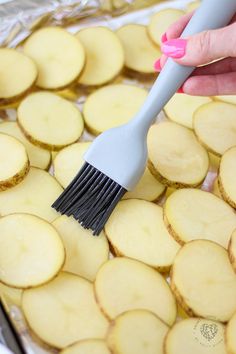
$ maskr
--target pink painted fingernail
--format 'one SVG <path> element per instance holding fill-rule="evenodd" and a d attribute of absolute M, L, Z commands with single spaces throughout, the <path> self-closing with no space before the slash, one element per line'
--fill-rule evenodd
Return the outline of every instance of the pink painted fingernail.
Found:
<path fill-rule="evenodd" d="M 177 59 L 181 58 L 185 55 L 186 51 L 187 40 L 178 38 L 179 39 L 174 39 L 167 41 L 161 45 L 161 50 L 166 56 L 171 57 Z"/>
<path fill-rule="evenodd" d="M 165 32 L 161 37 L 161 42 L 163 43 L 167 41 L 167 36 Z"/>
<path fill-rule="evenodd" d="M 184 93 L 183 88 L 181 86 L 177 91 L 177 93 Z"/>
<path fill-rule="evenodd" d="M 154 64 L 154 69 L 158 72 L 162 71 L 161 70 L 160 59 L 158 59 Z"/>

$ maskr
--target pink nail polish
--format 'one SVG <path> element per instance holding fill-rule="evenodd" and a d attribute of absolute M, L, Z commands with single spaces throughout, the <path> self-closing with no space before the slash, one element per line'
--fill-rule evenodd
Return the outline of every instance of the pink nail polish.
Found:
<path fill-rule="evenodd" d="M 161 70 L 160 59 L 159 59 L 154 63 L 154 67 L 155 71 L 160 72 Z"/>
<path fill-rule="evenodd" d="M 177 59 L 181 58 L 185 55 L 186 51 L 187 40 L 178 38 L 179 39 L 174 39 L 167 41 L 161 45 L 161 50 L 166 56 L 171 57 Z"/>
<path fill-rule="evenodd" d="M 167 36 L 165 32 L 161 37 L 161 42 L 163 43 L 167 41 Z"/>
<path fill-rule="evenodd" d="M 177 91 L 177 93 L 184 93 L 183 88 L 181 86 Z"/>

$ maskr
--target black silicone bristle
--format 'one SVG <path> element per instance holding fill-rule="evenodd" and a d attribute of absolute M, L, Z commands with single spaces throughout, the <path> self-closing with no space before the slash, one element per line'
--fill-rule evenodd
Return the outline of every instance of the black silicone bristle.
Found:
<path fill-rule="evenodd" d="M 53 204 L 52 207 L 62 214 L 69 216 L 73 216 L 84 228 L 93 230 L 93 235 L 99 235 L 112 212 L 115 207 L 127 190 L 91 165 L 89 163 L 85 162 L 83 166 L 76 176 L 60 196 Z"/>

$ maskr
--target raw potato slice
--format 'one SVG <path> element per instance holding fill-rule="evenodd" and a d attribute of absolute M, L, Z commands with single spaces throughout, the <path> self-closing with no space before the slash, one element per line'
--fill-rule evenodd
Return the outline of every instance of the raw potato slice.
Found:
<path fill-rule="evenodd" d="M 236 215 L 233 209 L 222 200 L 211 193 L 196 189 L 184 189 L 174 192 L 166 201 L 164 211 L 165 222 L 170 232 L 181 245 L 195 239 L 205 239 L 214 241 L 226 248 L 227 248 L 232 233 L 236 226 Z"/>
<path fill-rule="evenodd" d="M 123 199 L 133 199 L 133 198 L 146 200 L 149 201 L 157 201 L 164 193 L 166 189 L 166 187 L 154 178 L 154 177 L 151 173 L 148 168 L 146 168 L 144 173 L 140 180 L 133 190 L 128 192 L 124 195 Z"/>
<path fill-rule="evenodd" d="M 163 345 L 165 336 L 170 328 L 156 316 L 153 313 L 146 310 L 132 310 L 124 313 L 118 316 L 111 324 L 108 334 L 108 344 L 114 354 L 142 354 L 146 353 L 151 354 L 164 354 Z"/>
<path fill-rule="evenodd" d="M 146 26 L 138 24 L 128 24 L 123 26 L 116 32 L 122 43 L 124 47 L 125 55 L 125 66 L 133 71 L 144 74 L 155 74 L 154 63 L 161 55 L 160 49 L 152 42 L 148 35 Z"/>
<path fill-rule="evenodd" d="M 53 161 L 54 173 L 55 177 L 62 186 L 64 188 L 66 188 L 79 171 L 84 163 L 83 155 L 87 150 L 91 144 L 90 142 L 80 142 L 69 146 L 63 149 L 58 153 Z"/>
<path fill-rule="evenodd" d="M 63 244 L 57 231 L 47 222 L 33 215 L 27 214 L 13 214 L 0 218 L 0 281 L 9 286 L 20 288 L 27 288 L 41 285 L 51 280 L 59 272 L 63 265 L 65 258 L 65 254 Z"/>
<path fill-rule="evenodd" d="M 234 147 L 225 152 L 221 159 L 219 173 L 219 188 L 222 195 L 225 201 L 229 203 L 232 207 L 236 208 L 236 174 L 236 147 Z"/>
<path fill-rule="evenodd" d="M 168 8 L 170 9 L 165 9 L 158 12 L 151 16 L 149 25 L 147 26 L 148 33 L 153 42 L 160 46 L 161 46 L 162 43 L 161 38 L 162 36 L 166 31 L 169 27 L 171 25 L 175 22 L 179 20 L 179 18 L 183 16 L 184 15 L 184 11 L 177 9 L 172 9 Z"/>
<path fill-rule="evenodd" d="M 172 325 L 175 320 L 177 311 L 176 306 L 175 299 L 166 281 L 158 272 L 141 262 L 123 257 L 116 257 L 102 265 L 97 274 L 95 282 L 95 290 L 97 301 L 104 312 L 109 318 L 113 319 L 123 312 L 126 311 L 136 309 L 145 309 L 154 313 L 168 325 Z"/>
<path fill-rule="evenodd" d="M 179 251 L 176 257 L 172 268 L 171 281 L 171 287 L 178 301 L 187 313 L 209 319 L 213 318 L 217 321 L 224 322 L 228 321 L 236 310 L 236 275 L 230 263 L 227 251 L 221 246 L 211 241 L 205 240 L 194 240 L 184 245 Z"/>
<path fill-rule="evenodd" d="M 229 245 L 229 256 L 232 264 L 236 272 L 236 230 L 235 230 L 232 235 L 231 238 Z"/>
<path fill-rule="evenodd" d="M 203 145 L 211 152 L 219 156 L 223 155 L 226 150 L 236 145 L 236 106 L 227 103 L 219 102 L 212 102 L 202 106 L 195 111 L 194 116 L 193 124 L 195 133 Z"/>
<path fill-rule="evenodd" d="M 171 328 L 166 337 L 165 342 L 165 354 L 181 354 L 185 353 L 198 354 L 227 354 L 224 336 L 225 326 L 218 322 L 204 319 L 196 318 L 189 318 L 177 323 Z"/>
<path fill-rule="evenodd" d="M 111 353 L 105 341 L 104 340 L 96 339 L 89 339 L 87 340 L 83 340 L 71 345 L 71 346 L 60 352 L 60 354 L 111 354 Z"/>
<path fill-rule="evenodd" d="M 58 214 L 55 210 L 51 208 L 52 203 L 59 197 L 63 190 L 56 180 L 46 171 L 31 167 L 29 172 L 25 179 L 18 185 L 8 190 L 4 191 L 0 193 L 0 215 L 5 215 L 13 213 L 27 213 L 35 215 L 40 217 L 50 222 L 54 220 L 58 215 Z"/>
<path fill-rule="evenodd" d="M 176 188 L 200 185 L 207 173 L 209 165 L 209 159 L 206 151 L 198 142 L 192 131 L 175 123 L 169 122 L 163 122 L 159 124 L 151 126 L 148 135 L 149 168 L 152 174 L 163 184 Z"/>
<path fill-rule="evenodd" d="M 163 208 L 153 203 L 142 200 L 134 199 L 122 201 L 118 204 L 108 221 L 105 227 L 105 231 L 109 241 L 117 254 L 122 255 L 139 260 L 161 271 L 167 271 L 172 264 L 175 256 L 180 247 L 179 245 L 168 232 L 163 219 Z"/>
<path fill-rule="evenodd" d="M 208 103 L 212 101 L 209 97 L 196 96 L 192 96 L 184 94 L 175 94 L 171 99 L 166 105 L 164 108 L 164 110 L 169 119 L 177 123 L 192 129 L 193 127 L 193 115 L 197 108 L 198 108 L 202 105 Z"/>
<path fill-rule="evenodd" d="M 147 96 L 147 92 L 145 89 L 125 84 L 117 84 L 115 85 L 111 85 L 101 88 L 90 95 L 85 102 L 83 109 L 83 113 L 86 125 L 89 131 L 96 135 L 97 135 L 106 130 L 126 123 L 139 111 Z"/>
<path fill-rule="evenodd" d="M 226 327 L 226 343 L 228 354 L 236 354 L 236 335 L 235 337 L 236 329 L 236 311 L 234 315 L 232 318 L 231 318 Z"/>
<path fill-rule="evenodd" d="M 71 88 L 69 88 L 59 91 L 56 92 L 56 93 L 64 98 L 65 98 L 72 101 L 76 101 L 77 97 L 78 99 L 78 95 L 76 91 L 77 90 L 75 90 Z"/>
<path fill-rule="evenodd" d="M 209 153 L 210 168 L 213 170 L 217 171 L 217 173 L 219 168 L 220 162 L 220 157 L 215 155 L 211 153 Z"/>
<path fill-rule="evenodd" d="M 13 49 L 1 48 L 0 51 L 0 66 L 1 70 L 0 75 L 0 105 L 10 104 L 17 101 L 25 95 L 31 90 L 35 83 L 37 78 L 38 73 L 37 68 L 35 64 L 32 59 L 25 55 Z"/>
<path fill-rule="evenodd" d="M 108 28 L 104 27 L 90 27 L 79 31 L 76 36 L 82 44 L 85 50 L 86 56 L 86 60 L 85 67 L 78 81 L 81 84 L 91 86 L 95 86 L 104 84 L 112 80 L 119 74 L 122 69 L 124 65 L 124 51 L 120 41 L 116 34 Z"/>
<path fill-rule="evenodd" d="M 13 187 L 21 182 L 25 178 L 29 171 L 29 162 L 26 150 L 23 144 L 18 140 L 8 135 L 0 133 L 0 191 L 3 191 Z"/>
<path fill-rule="evenodd" d="M 61 237 L 66 251 L 66 259 L 63 270 L 76 274 L 91 281 L 95 279 L 96 274 L 101 265 L 108 260 L 109 248 L 107 240 L 103 231 L 102 231 L 98 237 L 94 237 L 91 231 L 83 228 L 76 220 L 71 217 L 63 216 L 59 216 L 52 224 L 56 229 Z"/>
<path fill-rule="evenodd" d="M 236 104 L 236 95 L 224 95 L 222 96 L 215 96 L 214 98 L 217 100 L 229 103 Z"/>
<path fill-rule="evenodd" d="M 81 44 L 77 38 L 64 29 L 57 27 L 47 27 L 35 31 L 26 41 L 24 45 L 24 52 L 32 58 L 38 67 L 39 75 L 36 83 L 38 87 L 45 89 L 62 89 L 68 86 L 72 83 L 76 81 L 84 66 L 85 60 L 85 53 Z"/>
<path fill-rule="evenodd" d="M 29 325 L 36 334 L 45 342 L 57 348 L 64 348 L 80 340 L 92 338 L 104 338 L 108 328 L 108 322 L 101 312 L 95 300 L 93 289 L 93 284 L 82 278 L 68 273 L 62 272 L 59 276 L 49 283 L 37 288 L 24 291 L 22 298 L 22 306 L 24 314 Z"/>
<path fill-rule="evenodd" d="M 78 140 L 82 133 L 84 126 L 82 116 L 78 108 L 71 102 L 53 93 L 47 92 L 37 92 L 30 95 L 22 101 L 18 108 L 18 124 L 27 138 L 34 144 L 49 150 L 57 151 L 64 147 L 73 143 Z"/>
<path fill-rule="evenodd" d="M 0 283 L 0 298 L 4 299 L 10 305 L 22 306 L 21 305 L 21 301 L 22 291 L 23 290 L 10 287 L 2 283 Z"/>
<path fill-rule="evenodd" d="M 0 124 L 0 132 L 5 133 L 14 137 L 18 139 L 24 145 L 28 155 L 30 163 L 31 166 L 36 167 L 43 169 L 47 169 L 50 165 L 51 159 L 50 152 L 34 145 L 29 142 L 21 131 L 17 123 L 13 121 L 5 121 L 1 123 Z"/>
<path fill-rule="evenodd" d="M 192 2 L 188 4 L 187 3 L 186 11 L 189 12 L 195 11 L 200 5 L 202 3 L 199 1 L 194 1 Z"/>
<path fill-rule="evenodd" d="M 214 193 L 217 197 L 222 198 L 219 188 L 218 181 L 218 177 L 216 177 L 213 184 L 213 191 L 212 189 L 213 195 Z"/>

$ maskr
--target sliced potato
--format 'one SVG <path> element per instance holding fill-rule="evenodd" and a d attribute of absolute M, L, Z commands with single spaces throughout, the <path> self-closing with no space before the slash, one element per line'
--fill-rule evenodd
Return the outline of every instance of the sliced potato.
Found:
<path fill-rule="evenodd" d="M 221 246 L 212 241 L 204 240 L 195 240 L 185 244 L 179 251 L 175 259 L 172 270 L 171 279 L 171 287 L 178 301 L 187 313 L 209 319 L 214 319 L 221 322 L 227 322 L 236 310 L 236 275 L 230 263 L 227 251 Z"/>
<path fill-rule="evenodd" d="M 162 123 L 151 126 L 148 135 L 148 144 L 149 164 L 148 166 L 152 174 L 163 184 L 176 188 L 192 186 L 198 186 L 204 179 L 207 173 L 209 165 L 209 159 L 206 151 L 198 142 L 193 133 L 189 129 L 172 122 L 162 122 Z"/>
<path fill-rule="evenodd" d="M 159 48 L 152 42 L 148 35 L 146 26 L 138 24 L 127 24 L 118 29 L 116 33 L 120 39 L 124 47 L 125 55 L 125 65 L 127 68 L 139 73 L 146 74 L 155 74 L 154 64 L 155 60 L 161 56 L 161 52 Z"/>
<path fill-rule="evenodd" d="M 84 163 L 83 155 L 87 150 L 91 144 L 90 142 L 79 142 L 64 148 L 58 153 L 53 161 L 54 173 L 55 177 L 62 186 L 64 188 L 66 188 L 79 171 Z"/>
<path fill-rule="evenodd" d="M 125 312 L 118 316 L 111 324 L 108 334 L 108 345 L 111 349 L 112 353 L 117 354 L 142 354 L 146 353 L 151 354 L 164 354 L 163 345 L 164 339 L 168 331 L 169 327 L 155 315 L 153 313 L 146 310 L 134 310 Z"/>
<path fill-rule="evenodd" d="M 132 198 L 140 199 L 148 201 L 157 201 L 164 193 L 166 189 L 166 187 L 154 178 L 154 177 L 151 173 L 148 168 L 146 168 L 143 175 L 138 183 L 134 188 L 133 190 L 128 192 L 124 195 L 123 199 L 134 199 Z"/>
<path fill-rule="evenodd" d="M 186 10 L 187 12 L 191 12 L 194 11 L 200 6 L 201 2 L 197 0 L 198 1 L 194 1 L 188 4 L 187 3 Z"/>
<path fill-rule="evenodd" d="M 154 313 L 167 324 L 171 326 L 174 322 L 176 317 L 176 305 L 174 297 L 166 281 L 158 272 L 141 262 L 123 257 L 116 257 L 102 265 L 97 274 L 95 282 L 95 290 L 97 301 L 104 312 L 109 318 L 113 319 L 120 314 L 125 311 L 136 309 L 144 309 L 149 310 Z"/>
<path fill-rule="evenodd" d="M 165 342 L 165 354 L 181 354 L 185 353 L 198 354 L 227 354 L 224 336 L 225 326 L 219 322 L 198 318 L 189 318 L 177 323 L 171 328 L 166 337 Z"/>
<path fill-rule="evenodd" d="M 90 27 L 80 30 L 76 35 L 82 44 L 85 50 L 86 56 L 86 60 L 85 67 L 78 81 L 81 84 L 91 86 L 95 86 L 104 84 L 110 81 L 116 77 L 121 71 L 124 65 L 124 51 L 121 43 L 117 35 L 108 28 L 104 27 Z"/>
<path fill-rule="evenodd" d="M 31 90 L 35 83 L 37 78 L 38 73 L 37 68 L 35 64 L 32 59 L 25 55 L 13 49 L 4 48 L 0 48 L 0 106 L 10 104 L 17 101 L 27 94 Z"/>
<path fill-rule="evenodd" d="M 213 184 L 213 191 L 212 189 L 213 195 L 214 193 L 217 197 L 222 198 L 219 187 L 218 182 L 218 177 L 216 177 Z"/>
<path fill-rule="evenodd" d="M 164 108 L 164 110 L 169 119 L 188 128 L 193 128 L 193 116 L 195 111 L 201 106 L 212 101 L 209 97 L 196 96 L 192 96 L 185 94 L 180 94 L 176 93 L 170 100 L 166 105 Z"/>
<path fill-rule="evenodd" d="M 229 256 L 232 264 L 236 272 L 236 230 L 234 230 L 234 232 L 232 234 L 231 239 L 229 245 Z"/>
<path fill-rule="evenodd" d="M 226 339 L 227 353 L 230 354 L 236 354 L 236 335 L 235 337 L 236 329 L 236 311 L 235 313 L 228 323 L 226 327 Z"/>
<path fill-rule="evenodd" d="M 147 91 L 142 88 L 124 84 L 117 84 L 103 87 L 88 96 L 83 108 L 83 113 L 86 125 L 89 131 L 96 135 L 97 135 L 106 130 L 126 123 L 139 111 L 147 96 Z"/>
<path fill-rule="evenodd" d="M 0 219 L 0 281 L 9 286 L 20 288 L 25 288 L 38 286 L 51 280 L 59 272 L 63 265 L 65 258 L 65 254 L 63 244 L 58 233 L 52 225 L 42 219 L 30 214 L 19 214 L 6 215 Z"/>
<path fill-rule="evenodd" d="M 28 155 L 30 163 L 31 166 L 36 167 L 43 169 L 48 169 L 50 164 L 51 160 L 50 152 L 34 145 L 29 142 L 21 131 L 17 123 L 13 121 L 5 121 L 0 123 L 0 131 L 1 133 L 5 133 L 14 137 L 18 139 L 24 145 Z"/>
<path fill-rule="evenodd" d="M 21 301 L 22 291 L 23 290 L 10 287 L 2 283 L 0 283 L 0 298 L 4 300 L 6 300 L 7 304 L 12 305 L 21 306 Z"/>
<path fill-rule="evenodd" d="M 45 148 L 45 149 L 57 151 L 64 147 L 73 143 L 78 140 L 82 133 L 84 125 L 80 111 L 74 104 L 53 93 L 47 92 L 37 92 L 30 95 L 22 101 L 18 108 L 18 123 L 21 129 L 30 142 L 38 146 Z"/>
<path fill-rule="evenodd" d="M 175 192 L 167 199 L 164 208 L 164 215 L 166 224 L 170 232 L 181 245 L 192 240 L 199 239 L 205 239 L 214 241 L 226 248 L 227 248 L 232 233 L 236 226 L 236 215 L 233 209 L 222 200 L 211 193 L 196 189 L 183 189 Z"/>
<path fill-rule="evenodd" d="M 221 156 L 225 151 L 231 147 L 236 145 L 236 106 L 227 103 L 219 102 L 211 102 L 200 107 L 196 110 L 194 114 L 194 118 L 193 122 L 194 130 L 199 140 L 208 150 L 216 155 Z"/>
<path fill-rule="evenodd" d="M 0 133 L 0 191 L 3 191 L 13 187 L 21 182 L 27 175 L 29 171 L 29 162 L 27 153 L 25 148 L 23 144 L 18 140 L 12 136 Z"/>
<path fill-rule="evenodd" d="M 166 191 L 166 195 L 165 193 L 166 198 L 170 196 L 170 195 L 176 191 L 176 188 L 170 187 L 168 187 Z"/>
<path fill-rule="evenodd" d="M 236 208 L 236 185 L 235 181 L 236 173 L 236 146 L 232 148 L 231 148 L 225 152 L 221 159 L 219 173 L 219 188 L 223 198 L 227 202 L 233 207 Z"/>
<path fill-rule="evenodd" d="M 213 154 L 209 152 L 210 170 L 211 169 L 217 171 L 218 171 L 220 163 L 220 157 Z"/>
<path fill-rule="evenodd" d="M 149 24 L 147 28 L 149 36 L 153 41 L 155 43 L 160 46 L 161 46 L 162 43 L 161 38 L 162 36 L 166 31 L 170 25 L 179 20 L 180 17 L 184 15 L 184 11 L 177 9 L 168 8 L 160 11 L 151 16 Z"/>
<path fill-rule="evenodd" d="M 229 103 L 236 104 L 236 95 L 222 95 L 220 96 L 215 96 L 214 98 L 217 100 Z"/>
<path fill-rule="evenodd" d="M 83 340 L 76 343 L 61 351 L 60 354 L 111 354 L 111 353 L 105 341 L 100 339 L 86 339 L 88 340 Z"/>
<path fill-rule="evenodd" d="M 66 259 L 63 270 L 70 272 L 83 277 L 89 280 L 93 281 L 99 268 L 104 262 L 108 260 L 109 250 L 108 242 L 103 231 L 98 237 L 94 237 L 91 231 L 83 228 L 76 220 L 71 217 L 70 218 L 64 215 L 56 219 L 52 224 L 56 229 L 60 235 L 66 251 Z"/>
<path fill-rule="evenodd" d="M 180 247 L 179 245 L 168 232 L 163 220 L 163 211 L 161 207 L 153 203 L 142 200 L 134 199 L 122 201 L 118 204 L 108 221 L 105 227 L 106 235 L 117 255 L 122 255 L 139 260 L 161 271 L 167 271 L 172 264 L 175 256 Z"/>
<path fill-rule="evenodd" d="M 76 81 L 84 66 L 85 62 L 85 52 L 78 38 L 67 32 L 65 29 L 57 27 L 45 27 L 34 32 L 26 41 L 23 48 L 25 53 L 34 60 L 38 68 L 39 73 L 37 81 L 37 86 L 44 89 L 54 89 L 59 90 L 64 88 Z"/>
<path fill-rule="evenodd" d="M 61 90 L 56 92 L 56 93 L 64 98 L 72 101 L 76 101 L 77 97 L 78 99 L 78 95 L 76 91 L 77 90 L 75 90 L 71 88 L 66 88 L 68 89 Z"/>
<path fill-rule="evenodd" d="M 95 300 L 92 283 L 80 277 L 68 273 L 62 272 L 59 276 L 49 283 L 42 286 L 24 291 L 22 298 L 22 306 L 24 314 L 28 323 L 31 328 L 42 340 L 51 345 L 58 348 L 64 348 L 80 340 L 92 338 L 104 338 L 108 327 L 108 321 L 102 314 Z"/>
<path fill-rule="evenodd" d="M 8 190 L 4 191 L 0 193 L 0 214 L 5 215 L 13 213 L 27 213 L 35 215 L 40 217 L 50 222 L 54 220 L 58 215 L 56 211 L 51 208 L 52 203 L 59 197 L 63 190 L 57 181 L 46 171 L 31 167 L 29 172 L 25 179 L 18 185 Z"/>

